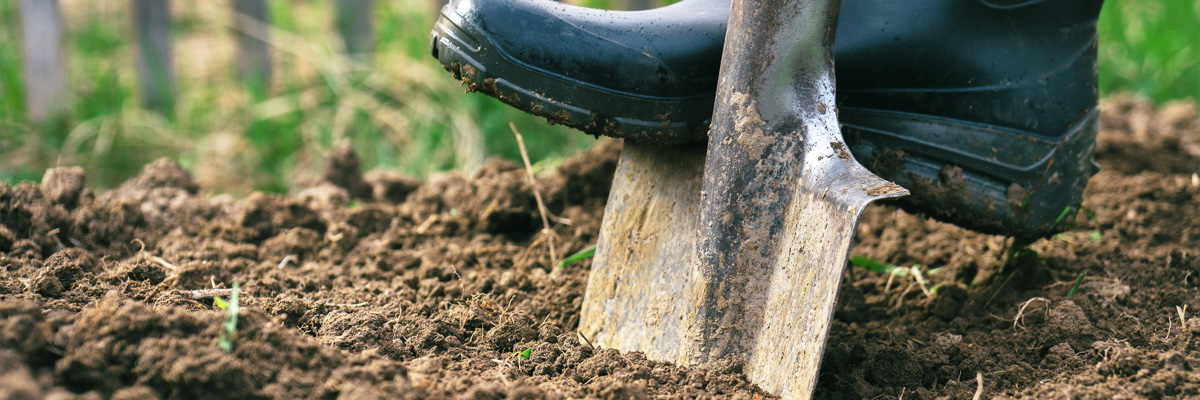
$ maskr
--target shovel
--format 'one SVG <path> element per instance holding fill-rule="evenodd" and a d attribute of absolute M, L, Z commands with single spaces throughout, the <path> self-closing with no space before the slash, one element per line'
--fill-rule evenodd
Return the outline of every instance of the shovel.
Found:
<path fill-rule="evenodd" d="M 742 362 L 750 380 L 769 392 L 794 400 L 811 397 L 855 228 L 863 208 L 876 199 L 904 196 L 908 191 L 869 172 L 854 159 L 843 140 L 837 118 L 832 50 L 841 0 L 733 0 L 708 147 L 674 148 L 629 144 L 623 150 L 606 211 L 583 306 L 580 332 L 599 346 L 644 352 L 648 358 L 688 365 L 729 358 Z"/>

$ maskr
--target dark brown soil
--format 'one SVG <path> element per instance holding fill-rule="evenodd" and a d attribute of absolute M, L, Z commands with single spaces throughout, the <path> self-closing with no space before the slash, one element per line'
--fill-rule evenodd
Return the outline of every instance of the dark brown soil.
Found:
<path fill-rule="evenodd" d="M 472 176 L 443 175 L 421 182 L 390 172 L 361 173 L 354 152 L 339 149 L 328 162 L 323 181 L 290 196 L 255 194 L 243 199 L 205 194 L 175 162 L 158 161 L 118 189 L 98 195 L 86 187 L 84 170 L 50 170 L 41 184 L 0 185 L 0 398 L 464 398 L 468 399 L 769 397 L 745 380 L 737 363 L 722 362 L 686 368 L 647 360 L 642 355 L 595 348 L 575 334 L 589 260 L 555 271 L 532 190 L 521 167 L 492 160 Z M 1192 104 L 1173 104 L 1155 109 L 1133 98 L 1106 100 L 1097 157 L 1105 169 L 1092 180 L 1075 230 L 1033 244 L 1001 268 L 1009 241 L 1002 237 L 982 235 L 882 206 L 868 210 L 860 226 L 854 254 L 902 266 L 920 265 L 928 295 L 910 273 L 892 276 L 848 268 L 818 387 L 817 398 L 973 398 L 981 383 L 983 398 L 1151 398 L 1200 396 L 1200 237 L 1200 125 Z M 554 225 L 557 252 L 570 254 L 594 243 L 620 144 L 609 140 L 538 179 L 551 212 L 570 221 Z M 218 346 L 224 313 L 212 299 L 236 283 L 243 289 L 234 351 L 226 355 Z"/>

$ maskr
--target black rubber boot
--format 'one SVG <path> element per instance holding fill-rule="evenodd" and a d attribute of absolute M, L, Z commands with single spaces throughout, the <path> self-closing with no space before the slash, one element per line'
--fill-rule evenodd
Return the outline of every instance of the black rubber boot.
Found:
<path fill-rule="evenodd" d="M 898 200 L 907 208 L 980 231 L 1021 236 L 1042 236 L 1070 228 L 1088 179 L 1098 168 L 1092 160 L 1098 124 L 1096 25 L 1102 0 L 1017 1 L 1013 0 L 845 0 L 841 11 L 835 59 L 838 70 L 838 100 L 844 136 L 857 158 L 872 171 L 911 190 L 912 196 Z"/>
<path fill-rule="evenodd" d="M 675 144 L 705 141 L 711 116 L 720 60 L 730 5 L 729 0 L 688 0 L 669 6 L 647 11 L 607 11 L 568 5 L 549 0 L 456 0 L 446 5 L 432 33 L 431 53 L 471 90 L 488 94 L 522 110 L 595 135 L 606 135 L 645 142 Z"/>
<path fill-rule="evenodd" d="M 1096 22 L 1103 0 L 844 0 L 841 9 L 836 48 L 838 106 L 846 140 L 857 159 L 875 173 L 911 189 L 913 195 L 900 201 L 904 207 L 976 230 L 1022 236 L 1039 236 L 1065 230 L 1080 203 L 1087 180 L 1097 169 L 1091 160 L 1097 129 Z M 688 0 L 656 10 L 633 12 L 592 10 L 545 0 L 454 0 L 444 9 L 431 37 L 433 54 L 472 90 L 484 92 L 521 109 L 587 132 L 646 142 L 673 144 L 705 140 L 728 12 L 728 0 Z"/>

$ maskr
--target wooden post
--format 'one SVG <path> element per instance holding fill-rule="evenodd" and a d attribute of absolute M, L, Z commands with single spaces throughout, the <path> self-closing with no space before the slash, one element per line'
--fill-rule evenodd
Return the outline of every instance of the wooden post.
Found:
<path fill-rule="evenodd" d="M 268 29 L 262 29 L 269 25 L 269 15 L 266 0 L 234 0 L 234 22 L 239 45 L 238 62 L 238 68 L 241 79 L 247 84 L 257 88 L 265 88 L 270 85 L 272 74 L 271 54 L 268 42 L 270 33 Z"/>
<path fill-rule="evenodd" d="M 373 48 L 372 11 L 373 0 L 340 0 L 335 2 L 336 12 L 336 27 L 343 41 L 345 50 L 347 54 L 361 61 L 368 61 Z"/>
<path fill-rule="evenodd" d="M 143 107 L 165 113 L 169 112 L 173 109 L 176 90 L 172 60 L 169 0 L 133 0 L 134 31 L 137 42 L 137 62 Z"/>
<path fill-rule="evenodd" d="M 21 0 L 20 9 L 24 58 L 23 63 L 26 91 L 26 109 L 29 121 L 39 126 L 66 113 L 66 89 L 64 65 L 61 47 L 62 28 L 59 16 L 57 0 Z"/>

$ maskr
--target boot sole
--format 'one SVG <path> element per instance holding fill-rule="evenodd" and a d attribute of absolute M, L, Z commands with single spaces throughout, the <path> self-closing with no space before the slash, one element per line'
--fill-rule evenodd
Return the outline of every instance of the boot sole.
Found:
<path fill-rule="evenodd" d="M 913 195 L 896 200 L 903 208 L 986 233 L 1026 237 L 1045 236 L 1072 228 L 1088 180 L 1099 168 L 1092 158 L 1098 126 L 1099 109 L 1094 108 L 1084 113 L 1062 138 L 1046 138 L 1032 133 L 934 116 L 865 109 L 843 108 L 839 110 L 844 137 L 852 152 L 869 170 L 910 190 Z"/>
<path fill-rule="evenodd" d="M 1071 228 L 1087 179 L 1099 169 L 1091 158 L 1098 129 L 1098 109 L 1084 113 L 1062 138 L 1046 138 L 1037 134 L 995 126 L 928 115 L 846 107 L 838 111 L 845 139 L 855 157 L 871 171 L 911 190 L 911 196 L 897 200 L 903 208 L 986 233 L 1031 237 L 1048 235 Z M 706 142 L 714 95 L 685 98 L 652 97 L 613 90 L 539 69 L 516 60 L 491 46 L 487 37 L 448 8 L 444 9 L 431 35 L 430 52 L 450 72 L 471 91 L 487 94 L 523 111 L 546 118 L 551 124 L 561 124 L 595 135 L 611 136 L 639 143 L 671 145 Z"/>
<path fill-rule="evenodd" d="M 431 35 L 430 50 L 434 57 L 472 92 L 484 93 L 521 110 L 546 118 L 550 124 L 560 124 L 594 134 L 623 138 L 634 142 L 673 145 L 706 141 L 709 117 L 689 121 L 689 116 L 711 114 L 715 94 L 690 97 L 654 97 L 614 90 L 545 71 L 509 57 L 499 50 L 480 44 L 490 42 L 480 30 L 465 22 L 451 10 L 444 10 Z"/>

